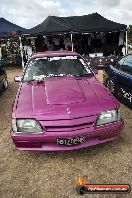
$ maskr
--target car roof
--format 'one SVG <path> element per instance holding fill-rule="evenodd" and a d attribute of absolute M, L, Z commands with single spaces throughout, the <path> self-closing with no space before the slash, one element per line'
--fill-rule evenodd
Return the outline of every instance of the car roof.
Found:
<path fill-rule="evenodd" d="M 70 51 L 66 51 L 62 50 L 64 51 L 51 51 L 41 52 L 33 53 L 31 57 L 31 59 L 34 58 L 36 58 L 48 57 L 53 56 L 71 56 L 69 55 L 74 56 L 76 56 L 74 55 L 79 56 L 80 56 L 78 53 Z"/>

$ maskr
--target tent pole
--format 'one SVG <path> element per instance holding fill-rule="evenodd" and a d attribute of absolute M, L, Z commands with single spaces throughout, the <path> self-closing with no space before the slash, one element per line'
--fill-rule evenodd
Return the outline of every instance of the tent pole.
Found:
<path fill-rule="evenodd" d="M 72 49 L 72 53 L 74 51 L 73 40 L 73 34 L 71 32 L 71 39 Z"/>
<path fill-rule="evenodd" d="M 20 45 L 20 49 L 22 61 L 22 66 L 24 69 L 24 63 L 23 54 L 23 50 L 21 37 L 19 37 Z"/>
<path fill-rule="evenodd" d="M 128 33 L 126 29 L 126 56 L 128 53 Z"/>

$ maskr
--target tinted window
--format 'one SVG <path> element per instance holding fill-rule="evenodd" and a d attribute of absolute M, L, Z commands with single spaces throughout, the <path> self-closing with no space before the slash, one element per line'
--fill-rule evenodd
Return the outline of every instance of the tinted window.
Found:
<path fill-rule="evenodd" d="M 120 61 L 115 62 L 115 64 L 113 66 L 117 69 L 121 70 L 122 69 L 122 65 L 126 57 L 124 57 L 119 60 Z"/>
<path fill-rule="evenodd" d="M 120 65 L 122 65 L 123 64 L 125 59 L 127 58 L 125 57 L 121 59 L 120 59 L 118 63 Z"/>
<path fill-rule="evenodd" d="M 130 74 L 132 74 L 132 55 L 128 55 L 125 60 L 122 66 L 122 70 Z"/>
<path fill-rule="evenodd" d="M 125 57 L 121 59 L 115 64 L 115 67 L 120 70 L 122 70 L 122 64 L 123 64 L 125 59 L 127 58 Z"/>

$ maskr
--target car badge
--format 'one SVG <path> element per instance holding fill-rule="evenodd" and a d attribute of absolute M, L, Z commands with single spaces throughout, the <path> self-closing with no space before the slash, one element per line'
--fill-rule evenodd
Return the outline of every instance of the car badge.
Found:
<path fill-rule="evenodd" d="M 71 113 L 69 108 L 67 108 L 67 113 L 70 114 Z"/>

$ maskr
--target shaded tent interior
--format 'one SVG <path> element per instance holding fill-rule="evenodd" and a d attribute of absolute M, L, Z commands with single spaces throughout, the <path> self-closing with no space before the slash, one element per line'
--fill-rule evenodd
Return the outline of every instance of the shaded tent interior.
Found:
<path fill-rule="evenodd" d="M 117 42 L 118 42 L 120 31 L 124 31 L 123 32 L 127 31 L 127 25 L 114 22 L 105 18 L 96 12 L 96 13 L 80 16 L 61 17 L 53 16 L 48 16 L 43 22 L 36 26 L 28 30 L 27 33 L 28 33 L 32 35 L 45 35 L 50 36 L 60 34 L 70 33 L 71 34 L 72 52 L 73 50 L 73 39 L 72 35 L 77 33 L 79 35 L 85 33 L 93 33 L 95 34 L 99 32 L 105 32 L 103 33 L 109 34 L 109 32 L 115 32 L 116 34 L 116 42 Z M 98 65 L 102 65 L 104 60 L 105 62 L 107 61 L 103 59 L 103 61 L 101 60 L 102 61 L 98 63 L 98 60 L 97 63 Z M 117 46 L 119 44 L 115 43 Z"/>
<path fill-rule="evenodd" d="M 87 15 L 79 16 L 63 17 L 49 16 L 40 24 L 26 31 L 27 33 L 32 34 L 48 34 L 67 33 L 71 32 L 84 33 L 100 32 L 119 31 L 125 31 L 127 28 L 127 26 L 123 24 L 117 23 L 109 20 L 97 13 Z"/>

